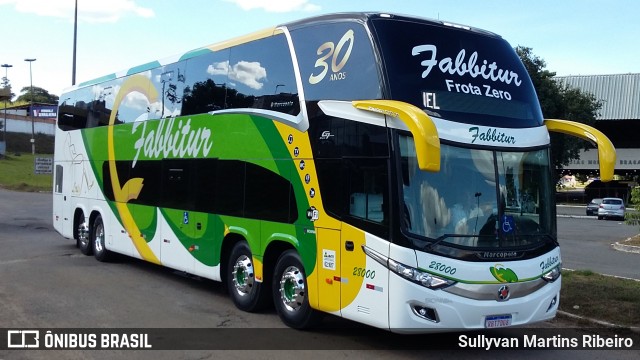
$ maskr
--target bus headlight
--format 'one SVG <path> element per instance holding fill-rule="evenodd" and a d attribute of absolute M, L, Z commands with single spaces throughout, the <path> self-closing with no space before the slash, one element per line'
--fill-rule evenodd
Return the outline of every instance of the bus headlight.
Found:
<path fill-rule="evenodd" d="M 415 268 L 411 267 L 388 258 L 388 268 L 393 272 L 410 281 L 431 289 L 437 289 L 452 285 L 454 281 L 441 278 L 421 271 Z"/>
<path fill-rule="evenodd" d="M 412 267 L 401 263 L 382 255 L 363 245 L 362 248 L 367 255 L 393 272 L 405 279 L 425 287 L 432 289 L 440 289 L 451 285 L 455 283 L 455 281 L 450 280 L 435 276 Z"/>
<path fill-rule="evenodd" d="M 559 264 L 559 265 L 553 268 L 553 269 L 542 275 L 542 278 L 548 282 L 553 282 L 559 278 L 561 274 L 561 264 Z"/>

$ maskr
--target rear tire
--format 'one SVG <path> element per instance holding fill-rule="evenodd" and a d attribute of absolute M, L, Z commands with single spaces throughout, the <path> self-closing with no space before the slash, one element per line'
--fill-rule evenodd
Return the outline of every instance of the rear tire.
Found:
<path fill-rule="evenodd" d="M 99 261 L 103 262 L 107 262 L 111 260 L 112 256 L 112 252 L 106 249 L 105 245 L 105 241 L 106 237 L 105 234 L 104 224 L 100 215 L 98 215 L 94 221 L 91 231 L 91 237 L 90 237 L 92 245 L 94 257 Z"/>
<path fill-rule="evenodd" d="M 84 217 L 82 217 L 82 223 L 78 224 L 77 232 L 76 245 L 80 249 L 81 253 L 88 256 L 93 254 L 93 244 L 91 240 L 90 231 L 88 224 L 84 221 Z"/>
<path fill-rule="evenodd" d="M 283 323 L 292 328 L 301 329 L 305 329 L 315 326 L 322 318 L 322 313 L 311 308 L 309 304 L 307 278 L 299 256 L 295 250 L 286 250 L 279 258 L 275 268 L 272 286 L 273 300 L 278 314 Z"/>
<path fill-rule="evenodd" d="M 226 278 L 227 288 L 236 307 L 241 310 L 249 312 L 256 312 L 263 309 L 269 305 L 269 291 L 267 283 L 256 281 L 255 276 L 252 254 L 248 245 L 244 240 L 235 244 L 231 252 L 228 262 L 226 272 Z"/>

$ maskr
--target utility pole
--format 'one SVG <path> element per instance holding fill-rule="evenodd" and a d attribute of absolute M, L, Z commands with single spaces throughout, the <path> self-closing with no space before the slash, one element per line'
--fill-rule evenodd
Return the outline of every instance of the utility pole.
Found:
<path fill-rule="evenodd" d="M 4 114 L 3 133 L 3 140 L 5 143 L 5 154 L 7 150 L 7 99 L 5 98 Z M 8 88 L 9 81 L 8 78 L 8 68 L 12 67 L 12 65 L 6 64 L 2 64 L 1 67 L 5 68 L 5 76 L 3 82 L 3 87 Z"/>
<path fill-rule="evenodd" d="M 32 143 L 32 154 L 35 155 L 35 134 L 34 127 L 33 106 L 33 95 L 34 97 L 32 78 L 32 62 L 37 60 L 35 59 L 25 59 L 25 61 L 29 62 L 30 72 L 30 89 L 31 94 L 30 101 L 30 105 L 29 110 L 31 118 L 32 130 L 31 145 Z"/>
<path fill-rule="evenodd" d="M 75 85 L 76 81 L 76 58 L 77 36 L 77 19 L 78 5 L 78 1 L 76 0 L 75 1 L 74 25 L 73 53 L 72 66 L 72 85 Z"/>

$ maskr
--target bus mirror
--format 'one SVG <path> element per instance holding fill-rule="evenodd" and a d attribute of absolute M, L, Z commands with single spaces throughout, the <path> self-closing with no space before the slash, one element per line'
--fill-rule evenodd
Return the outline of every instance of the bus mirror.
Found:
<path fill-rule="evenodd" d="M 436 172 L 440 172 L 440 144 L 437 129 L 433 121 L 425 112 L 414 106 L 404 102 L 389 100 L 364 100 L 362 101 L 352 101 L 353 106 L 359 109 L 383 114 L 387 116 L 396 117 L 406 124 L 413 136 L 416 148 L 416 153 L 418 162 L 418 166 L 422 171 Z"/>
<path fill-rule="evenodd" d="M 578 137 L 591 142 L 597 146 L 599 163 L 600 178 L 602 182 L 607 182 L 613 180 L 614 169 L 616 158 L 616 153 L 615 148 L 609 139 L 600 131 L 590 126 L 580 123 L 566 120 L 550 119 L 545 119 L 544 123 L 549 131 L 562 133 Z"/>

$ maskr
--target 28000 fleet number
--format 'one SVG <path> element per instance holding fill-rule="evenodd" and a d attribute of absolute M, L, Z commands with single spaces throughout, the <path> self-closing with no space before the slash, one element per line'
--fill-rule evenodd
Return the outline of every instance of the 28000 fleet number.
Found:
<path fill-rule="evenodd" d="M 429 266 L 429 269 L 433 269 L 441 272 L 447 274 L 452 275 L 456 273 L 457 269 L 454 267 L 448 266 L 445 264 L 439 262 L 433 261 L 432 260 Z"/>
<path fill-rule="evenodd" d="M 371 279 L 375 278 L 375 270 L 370 270 L 358 267 L 354 267 L 353 271 L 353 275 L 355 276 L 367 278 Z"/>

